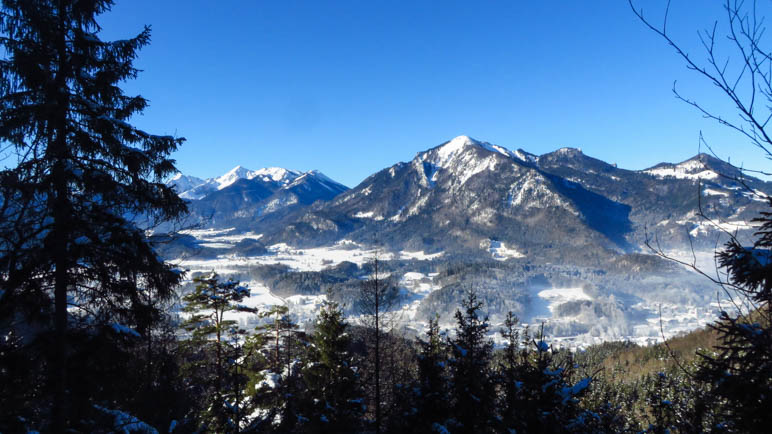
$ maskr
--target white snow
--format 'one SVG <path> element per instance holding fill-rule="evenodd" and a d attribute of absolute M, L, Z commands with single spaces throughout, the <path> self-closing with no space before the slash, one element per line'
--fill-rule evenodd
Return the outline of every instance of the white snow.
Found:
<path fill-rule="evenodd" d="M 390 253 L 379 253 L 376 249 L 363 247 L 349 240 L 344 240 L 332 246 L 306 249 L 295 248 L 284 243 L 267 246 L 268 254 L 254 257 L 220 256 L 213 259 L 185 259 L 173 262 L 176 266 L 188 269 L 192 271 L 209 271 L 213 269 L 224 275 L 225 271 L 234 272 L 234 267 L 247 267 L 251 265 L 283 264 L 297 271 L 318 271 L 345 261 L 352 262 L 360 265 L 371 260 L 378 253 L 383 260 L 391 260 L 394 255 Z M 210 231 L 211 237 L 199 236 L 203 243 L 211 243 L 217 240 L 224 243 L 227 237 L 219 234 L 220 231 Z M 238 241 L 239 237 L 233 236 L 231 246 Z M 200 231 L 200 235 L 209 235 L 204 231 Z"/>
<path fill-rule="evenodd" d="M 703 188 L 703 194 L 706 196 L 716 196 L 729 197 L 730 195 L 728 192 L 709 188 L 705 188 L 704 190 Z"/>
<path fill-rule="evenodd" d="M 663 330 L 666 337 L 702 326 L 716 318 L 717 307 L 708 303 L 715 294 L 694 294 L 695 302 L 678 301 L 678 296 L 661 292 L 635 294 L 634 304 L 624 297 L 616 298 L 614 294 L 599 294 L 573 285 L 553 288 L 528 288 L 528 301 L 523 305 L 522 322 L 536 328 L 544 321 L 551 328 L 549 341 L 557 347 L 580 348 L 614 339 L 628 339 L 643 345 L 660 341 L 660 305 Z M 200 260 L 179 260 L 175 265 L 196 272 L 217 271 L 223 278 L 248 275 L 250 267 L 265 264 L 284 264 L 297 271 L 316 271 L 348 261 L 361 265 L 370 260 L 377 254 L 383 260 L 399 259 L 407 261 L 440 258 L 445 252 L 428 254 L 424 251 L 404 251 L 393 253 L 385 253 L 349 240 L 344 240 L 332 245 L 315 248 L 295 248 L 282 243 L 268 246 L 269 254 L 252 257 L 221 255 L 217 258 Z M 263 311 L 272 305 L 287 305 L 294 321 L 302 325 L 313 320 L 326 296 L 321 294 L 280 297 L 264 284 L 247 278 L 241 282 L 249 288 L 251 295 L 240 304 Z M 398 309 L 398 323 L 419 333 L 425 330 L 427 324 L 416 316 L 423 299 L 440 288 L 440 283 L 434 279 L 438 275 L 408 268 L 397 283 L 404 296 Z M 261 238 L 260 234 L 237 234 L 233 229 L 187 231 L 204 243 L 234 244 L 244 238 Z M 522 252 L 505 243 L 489 240 L 480 246 L 497 259 L 522 257 Z M 228 319 L 235 319 L 243 328 L 250 329 L 261 321 L 257 315 L 248 312 L 228 313 Z M 621 317 L 599 315 L 596 310 L 601 302 L 605 306 L 618 304 L 624 313 Z M 496 333 L 504 319 L 492 317 L 491 336 L 501 342 Z M 697 258 L 707 266 L 712 263 L 712 252 L 706 252 Z M 565 309 L 557 310 L 560 305 L 577 301 L 587 302 Z M 690 288 L 674 289 L 672 294 L 686 294 Z M 442 325 L 452 328 L 453 322 Z M 706 302 L 697 302 L 698 298 Z"/>
<path fill-rule="evenodd" d="M 537 295 L 549 303 L 548 308 L 550 312 L 554 314 L 555 308 L 559 305 L 570 301 L 585 300 L 591 300 L 592 298 L 586 294 L 582 288 L 551 288 L 553 289 L 541 290 Z"/>
<path fill-rule="evenodd" d="M 279 182 L 285 185 L 290 183 L 302 175 L 299 172 L 278 167 L 269 167 L 256 170 L 257 171 L 247 171 L 246 175 L 247 179 L 261 178 L 261 179 L 266 181 L 270 180 L 275 182 Z M 312 171 L 305 174 L 314 173 L 318 176 L 322 174 Z"/>
<path fill-rule="evenodd" d="M 216 188 L 220 190 L 232 184 L 238 180 L 243 178 L 247 178 L 250 173 L 249 169 L 247 169 L 241 166 L 236 166 L 225 174 L 215 179 Z"/>
<path fill-rule="evenodd" d="M 742 221 L 743 220 L 727 221 L 721 221 L 717 220 L 715 221 L 701 220 L 696 223 L 692 222 L 693 228 L 688 232 L 693 238 L 702 235 L 710 234 L 717 231 L 732 233 L 743 230 L 755 229 L 758 226 L 754 226 L 752 222 Z M 691 222 L 678 221 L 682 224 Z"/>
<path fill-rule="evenodd" d="M 666 165 L 656 168 L 645 170 L 643 172 L 656 177 L 663 178 L 671 177 L 678 179 L 693 179 L 691 180 L 704 179 L 711 180 L 719 177 L 719 174 L 712 170 L 708 169 L 704 163 L 698 160 L 689 160 L 676 165 Z"/>
<path fill-rule="evenodd" d="M 565 209 L 575 215 L 579 214 L 570 203 L 566 202 L 558 195 L 553 192 L 545 185 L 548 181 L 541 175 L 534 172 L 520 178 L 510 186 L 507 204 L 510 208 L 520 207 L 524 209 L 557 207 Z"/>
<path fill-rule="evenodd" d="M 506 243 L 494 240 L 488 240 L 481 243 L 481 248 L 488 250 L 494 259 L 500 261 L 504 261 L 511 258 L 522 258 L 526 256 L 514 248 L 508 247 L 507 248 Z"/>
<path fill-rule="evenodd" d="M 214 182 L 219 190 L 231 185 L 239 179 L 249 179 L 260 178 L 265 181 L 273 181 L 286 185 L 302 175 L 299 172 L 277 167 L 264 168 L 253 171 L 240 166 L 236 166 L 224 175 L 214 179 Z"/>
<path fill-rule="evenodd" d="M 362 212 L 360 211 L 353 215 L 354 218 L 363 218 L 372 219 L 378 221 L 383 220 L 383 217 L 379 215 L 375 215 L 375 212 L 371 211 L 367 212 Z"/>
<path fill-rule="evenodd" d="M 173 185 L 180 196 L 186 199 L 197 200 L 216 190 L 221 190 L 231 185 L 240 179 L 253 179 L 258 178 L 266 182 L 278 182 L 283 188 L 288 186 L 302 176 L 313 176 L 320 180 L 325 187 L 332 189 L 329 184 L 336 184 L 321 173 L 313 170 L 302 174 L 296 171 L 277 167 L 264 168 L 253 171 L 238 165 L 221 176 L 207 179 L 206 180 L 178 173 L 168 181 L 166 185 Z"/>
<path fill-rule="evenodd" d="M 431 162 L 440 167 L 446 167 L 451 160 L 467 146 L 473 146 L 480 143 L 465 135 L 461 135 L 454 138 L 436 150 L 436 158 Z"/>
<path fill-rule="evenodd" d="M 440 252 L 432 254 L 427 254 L 423 251 L 400 251 L 399 254 L 399 258 L 403 260 L 432 260 L 440 257 L 444 255 L 444 252 Z"/>
<path fill-rule="evenodd" d="M 260 214 L 267 214 L 275 211 L 284 207 L 298 203 L 298 199 L 294 194 L 289 196 L 284 196 L 271 200 L 260 209 Z"/>
<path fill-rule="evenodd" d="M 429 199 L 429 195 L 419 195 L 417 200 L 415 200 L 408 211 L 407 216 L 417 215 L 424 206 Z"/>
<path fill-rule="evenodd" d="M 457 186 L 463 185 L 473 176 L 485 170 L 495 170 L 499 157 L 492 155 L 481 157 L 464 151 L 470 147 L 476 147 L 512 158 L 516 158 L 514 153 L 502 147 L 478 141 L 467 136 L 461 135 L 438 147 L 420 154 L 414 161 L 414 167 L 418 170 L 423 171 L 423 164 L 430 164 L 431 172 L 425 174 L 426 178 L 424 185 L 431 188 L 437 180 L 441 169 L 448 170 L 455 178 Z"/>
<path fill-rule="evenodd" d="M 203 229 L 183 230 L 179 232 L 181 234 L 190 235 L 204 242 L 213 242 L 228 243 L 230 248 L 234 244 L 244 239 L 259 239 L 264 235 L 251 232 L 239 232 L 234 228 L 228 228 L 226 229 Z"/>
<path fill-rule="evenodd" d="M 520 160 L 524 162 L 533 162 L 537 161 L 537 157 L 533 155 L 518 149 L 518 150 L 514 151 L 514 156 Z"/>

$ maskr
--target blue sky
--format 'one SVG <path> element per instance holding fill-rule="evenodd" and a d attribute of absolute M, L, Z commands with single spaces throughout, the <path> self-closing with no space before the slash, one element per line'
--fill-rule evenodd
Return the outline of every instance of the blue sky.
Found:
<path fill-rule="evenodd" d="M 251 168 L 278 166 L 299 170 L 317 169 L 351 187 L 370 174 L 461 134 L 514 149 L 540 154 L 565 146 L 582 148 L 585 154 L 634 170 L 665 161 L 679 162 L 696 154 L 701 129 L 720 156 L 760 169 L 767 163 L 742 138 L 702 118 L 696 111 L 675 99 L 670 89 L 676 79 L 682 92 L 724 113 L 734 113 L 717 92 L 689 71 L 665 43 L 641 25 L 624 0 L 563 1 L 290 1 L 223 0 L 219 1 L 118 0 L 113 10 L 101 17 L 103 39 L 129 38 L 146 24 L 152 25 L 152 43 L 142 51 L 136 65 L 145 72 L 124 87 L 130 93 L 140 93 L 151 101 L 150 108 L 134 122 L 151 133 L 184 135 L 188 142 L 174 155 L 182 172 L 202 177 L 218 176 L 238 164 Z M 696 30 L 710 26 L 721 11 L 718 2 L 675 1 L 669 24 L 675 38 L 701 60 Z M 640 0 L 641 7 L 654 18 L 662 15 L 664 2 Z"/>

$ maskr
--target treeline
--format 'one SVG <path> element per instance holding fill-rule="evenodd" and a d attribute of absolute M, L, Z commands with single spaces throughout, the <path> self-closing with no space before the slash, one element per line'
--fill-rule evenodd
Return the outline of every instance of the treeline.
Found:
<path fill-rule="evenodd" d="M 147 330 L 116 324 L 70 338 L 71 354 L 66 384 L 68 429 L 74 432 L 201 432 L 244 433 L 367 432 L 464 433 L 555 432 L 744 432 L 756 422 L 739 418 L 733 403 L 720 393 L 720 385 L 704 378 L 711 367 L 696 354 L 720 348 L 717 331 L 700 331 L 649 348 L 627 343 L 605 343 L 576 353 L 552 347 L 541 331 L 519 326 L 517 317 L 510 313 L 501 330 L 492 330 L 483 312 L 483 303 L 474 291 L 467 291 L 455 318 L 455 328 L 441 331 L 437 319 L 430 320 L 427 332 L 418 339 L 402 337 L 395 328 L 380 330 L 348 323 L 339 304 L 327 300 L 310 330 L 300 330 L 284 305 L 262 310 L 243 305 L 250 289 L 212 273 L 195 278 L 195 289 L 183 297 L 184 319 L 166 314 Z M 46 349 L 24 347 L 20 340 L 6 339 L 2 344 L 0 375 L 5 392 L 0 396 L 2 432 L 25 432 L 50 429 L 46 365 L 36 352 Z M 253 330 L 242 329 L 238 316 L 256 316 L 260 325 Z M 372 356 L 375 336 L 379 336 L 382 359 L 377 364 Z M 495 349 L 490 334 L 498 333 L 504 344 Z"/>
<path fill-rule="evenodd" d="M 338 303 L 326 302 L 310 332 L 299 331 L 284 306 L 261 312 L 241 304 L 250 291 L 232 280 L 222 281 L 214 274 L 196 278 L 197 288 L 183 298 L 188 318 L 179 325 L 183 333 L 175 332 L 172 316 L 141 333 L 132 327 L 116 324 L 69 342 L 73 344 L 68 371 L 66 412 L 69 430 L 84 432 L 505 432 L 538 432 L 549 426 L 554 432 L 611 430 L 598 409 L 585 408 L 579 403 L 591 385 L 591 378 L 578 378 L 570 353 L 551 349 L 542 337 L 519 332 L 516 318 L 511 315 L 502 333 L 508 343 L 506 350 L 496 351 L 488 337 L 489 325 L 480 314 L 482 303 L 471 291 L 456 315 L 456 330 L 444 335 L 433 320 L 425 337 L 415 342 L 385 331 L 380 337 L 383 355 L 377 377 L 369 349 L 373 331 L 348 324 Z M 30 363 L 31 350 L 7 341 L 3 344 L 3 413 L 0 428 L 4 433 L 48 429 L 48 416 L 45 363 Z M 263 317 L 262 325 L 249 333 L 230 317 L 237 313 Z M 375 408 L 383 413 L 376 426 Z M 382 393 L 375 395 L 375 377 Z"/>

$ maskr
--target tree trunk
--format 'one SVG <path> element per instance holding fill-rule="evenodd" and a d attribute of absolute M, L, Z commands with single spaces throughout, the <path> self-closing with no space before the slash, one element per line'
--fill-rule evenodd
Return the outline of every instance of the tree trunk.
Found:
<path fill-rule="evenodd" d="M 375 399 L 376 421 L 376 433 L 381 433 L 381 411 L 380 370 L 380 326 L 379 322 L 380 296 L 381 298 L 378 271 L 378 262 L 376 259 L 375 264 L 375 315 Z"/>
<path fill-rule="evenodd" d="M 52 412 L 52 432 L 63 432 L 66 428 L 66 406 L 67 324 L 67 299 L 69 263 L 67 248 L 70 208 L 65 164 L 67 153 L 66 129 L 68 100 L 66 85 L 67 64 L 66 35 L 64 17 L 64 1 L 59 0 L 58 5 L 59 22 L 58 61 L 58 69 L 53 90 L 57 104 L 53 118 L 53 127 L 50 137 L 54 139 L 49 145 L 47 152 L 53 162 L 51 181 L 55 190 L 53 209 L 53 231 L 52 246 L 55 270 L 54 281 L 54 305 L 55 353 L 53 362 L 52 377 L 54 396 Z"/>
<path fill-rule="evenodd" d="M 276 374 L 280 375 L 281 371 L 280 369 L 281 365 L 280 350 L 280 319 L 278 310 L 276 314 L 275 341 L 275 365 Z"/>

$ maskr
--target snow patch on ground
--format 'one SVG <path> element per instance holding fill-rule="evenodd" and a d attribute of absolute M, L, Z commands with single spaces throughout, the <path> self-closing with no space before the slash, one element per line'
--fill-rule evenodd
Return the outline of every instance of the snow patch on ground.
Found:
<path fill-rule="evenodd" d="M 351 217 L 363 219 L 362 218 L 372 219 L 378 221 L 383 220 L 383 217 L 379 215 L 374 215 L 376 214 L 372 211 L 368 211 L 370 212 L 358 212 Z"/>
<path fill-rule="evenodd" d="M 514 248 L 508 247 L 507 248 L 506 243 L 494 240 L 489 240 L 481 242 L 481 248 L 489 251 L 489 252 L 495 260 L 504 261 L 508 259 L 525 257 L 526 256 Z"/>
<path fill-rule="evenodd" d="M 729 197 L 730 195 L 728 192 L 709 188 L 705 188 L 702 193 L 706 196 L 716 196 Z"/>
<path fill-rule="evenodd" d="M 669 177 L 679 179 L 687 179 L 696 180 L 700 179 L 705 180 L 710 180 L 718 178 L 719 174 L 709 169 L 701 162 L 697 160 L 692 160 L 673 166 L 669 165 L 661 167 L 645 170 L 643 172 L 659 178 L 665 178 Z"/>
<path fill-rule="evenodd" d="M 244 239 L 259 239 L 264 235 L 251 232 L 237 232 L 235 228 L 228 228 L 226 229 L 211 229 L 189 230 L 185 230 L 178 232 L 181 234 L 193 236 L 205 243 L 208 242 L 233 243 L 234 244 Z"/>
<path fill-rule="evenodd" d="M 701 294 L 706 303 L 680 303 L 658 294 L 636 294 L 636 302 L 620 294 L 597 294 L 583 288 L 570 286 L 555 288 L 529 288 L 528 299 L 530 303 L 523 312 L 522 325 L 528 325 L 533 332 L 544 322 L 550 329 L 549 340 L 555 346 L 579 349 L 613 339 L 630 340 L 640 344 L 650 344 L 661 341 L 660 320 L 666 337 L 701 327 L 717 318 L 718 304 L 709 302 L 716 294 Z M 265 264 L 284 264 L 297 271 L 317 271 L 348 261 L 361 265 L 371 260 L 377 254 L 382 260 L 431 260 L 443 256 L 444 252 L 428 254 L 424 251 L 381 252 L 349 240 L 343 240 L 330 246 L 315 248 L 296 248 L 283 244 L 268 246 L 269 254 L 252 257 L 239 257 L 232 255 L 221 255 L 217 258 L 196 260 L 179 260 L 175 265 L 195 273 L 215 270 L 224 278 L 245 274 L 249 267 Z M 398 323 L 421 334 L 428 325 L 417 314 L 422 301 L 431 293 L 442 288 L 435 280 L 437 273 L 420 272 L 415 268 L 402 274 L 397 282 L 401 295 L 401 300 L 395 311 Z M 241 281 L 250 291 L 250 295 L 240 304 L 263 311 L 272 305 L 287 305 L 294 321 L 303 326 L 313 322 L 327 296 L 323 294 L 280 297 L 260 282 L 247 279 Z M 200 230 L 187 232 L 199 236 L 199 242 L 233 244 L 244 238 L 260 238 L 259 234 L 236 234 L 229 230 Z M 490 240 L 481 247 L 500 257 L 522 257 L 522 253 L 503 243 Z M 245 329 L 250 330 L 261 321 L 256 314 L 245 312 L 228 313 L 228 319 L 236 320 Z M 713 262 L 712 252 L 695 252 L 697 265 L 708 269 Z M 597 313 L 597 308 L 617 303 L 621 317 L 610 317 Z M 490 337 L 500 343 L 499 333 L 501 317 L 491 322 Z M 692 252 L 669 252 L 681 259 L 690 259 Z M 451 322 L 442 326 L 452 329 L 455 325 Z"/>
<path fill-rule="evenodd" d="M 558 305 L 571 301 L 584 300 L 591 300 L 592 298 L 586 294 L 582 288 L 554 288 L 540 291 L 537 295 L 549 303 L 548 308 L 553 315 L 555 310 Z"/>
<path fill-rule="evenodd" d="M 528 176 L 522 177 L 516 182 L 510 186 L 510 191 L 507 200 L 508 207 L 515 208 L 519 207 L 524 209 L 558 207 L 563 208 L 575 215 L 579 215 L 573 206 L 565 201 L 559 196 L 551 191 L 545 184 L 547 181 L 540 175 L 536 173 L 530 173 Z"/>
<path fill-rule="evenodd" d="M 439 252 L 432 254 L 427 254 L 423 251 L 400 251 L 399 254 L 399 259 L 406 260 L 432 260 L 440 257 L 444 255 L 444 252 Z"/>
<path fill-rule="evenodd" d="M 755 226 L 750 222 L 738 220 L 734 221 L 710 221 L 704 220 L 694 224 L 693 228 L 688 233 L 693 237 L 697 237 L 701 235 L 705 235 L 717 231 L 733 233 L 743 230 L 755 229 L 758 226 Z"/>

